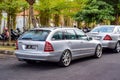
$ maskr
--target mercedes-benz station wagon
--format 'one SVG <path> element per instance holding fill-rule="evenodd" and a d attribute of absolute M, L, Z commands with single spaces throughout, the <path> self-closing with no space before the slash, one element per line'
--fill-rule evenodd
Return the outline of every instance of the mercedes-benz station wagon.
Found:
<path fill-rule="evenodd" d="M 119 53 L 120 53 L 120 26 L 118 25 L 101 25 L 96 27 L 88 33 L 88 35 L 95 39 L 100 41 L 102 43 L 102 47 L 105 49 L 109 49 L 108 48 L 113 50 L 114 52 Z"/>
<path fill-rule="evenodd" d="M 18 60 L 27 62 L 28 63 L 34 62 L 37 61 L 44 61 L 57 62 L 59 65 L 64 66 L 69 66 L 72 60 L 80 58 L 89 56 L 93 56 L 99 58 L 102 56 L 102 47 L 100 42 L 96 40 L 94 40 L 86 35 L 82 30 L 75 28 L 57 28 L 53 27 L 55 28 L 37 28 L 30 30 L 26 32 L 21 36 L 19 38 L 16 44 L 17 50 L 15 52 L 16 56 L 18 59 Z"/>

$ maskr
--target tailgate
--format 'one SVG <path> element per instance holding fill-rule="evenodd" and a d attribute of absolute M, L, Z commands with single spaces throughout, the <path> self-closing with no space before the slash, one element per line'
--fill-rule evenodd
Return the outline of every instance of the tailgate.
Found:
<path fill-rule="evenodd" d="M 104 33 L 90 33 L 87 35 L 95 39 L 96 40 L 102 40 L 103 38 L 106 34 Z"/>
<path fill-rule="evenodd" d="M 18 49 L 21 50 L 27 50 L 31 51 L 29 50 L 34 51 L 42 51 L 40 52 L 44 51 L 44 49 L 45 41 L 37 41 L 23 40 L 18 40 Z"/>

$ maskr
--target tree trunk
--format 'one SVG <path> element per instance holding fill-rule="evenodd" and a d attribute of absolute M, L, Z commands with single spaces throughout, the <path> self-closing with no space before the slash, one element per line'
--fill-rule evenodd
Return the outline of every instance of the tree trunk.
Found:
<path fill-rule="evenodd" d="M 60 20 L 60 16 L 57 14 L 55 14 L 54 17 L 54 22 L 55 26 L 59 26 Z"/>
<path fill-rule="evenodd" d="M 77 22 L 77 28 L 82 28 L 80 26 L 80 22 L 78 20 Z"/>
<path fill-rule="evenodd" d="M 8 14 L 7 19 L 7 24 L 9 35 L 9 45 L 11 42 L 11 18 L 10 14 Z"/>
<path fill-rule="evenodd" d="M 71 22 L 70 17 L 66 16 L 64 18 L 64 25 L 68 27 L 71 26 Z"/>
<path fill-rule="evenodd" d="M 119 25 L 119 14 L 116 14 L 115 19 L 116 17 L 115 21 L 115 25 Z"/>
<path fill-rule="evenodd" d="M 2 11 L 0 11 L 0 25 L 1 25 L 2 15 Z M 0 28 L 0 34 L 1 32 L 1 27 Z"/>
<path fill-rule="evenodd" d="M 15 14 L 12 18 L 12 22 L 11 26 L 12 24 L 12 29 L 14 29 L 15 31 L 16 27 L 16 16 Z"/>
<path fill-rule="evenodd" d="M 49 21 L 50 13 L 49 15 L 48 11 L 40 11 L 41 15 L 40 13 L 40 20 L 41 26 L 44 26 L 42 27 L 47 26 L 45 27 L 49 26 Z"/>
<path fill-rule="evenodd" d="M 36 26 L 37 28 L 36 24 L 36 20 L 34 16 L 33 8 L 33 4 L 32 6 L 31 4 L 29 10 L 30 8 L 30 14 L 29 14 L 31 18 L 32 23 L 35 29 Z"/>
<path fill-rule="evenodd" d="M 35 2 L 35 0 L 25 0 L 31 5 L 33 5 Z"/>
<path fill-rule="evenodd" d="M 116 14 L 115 16 L 115 20 L 110 23 L 113 25 L 119 25 L 119 14 Z"/>
<path fill-rule="evenodd" d="M 26 27 L 25 22 L 26 18 L 25 20 L 26 16 L 25 18 L 25 6 L 23 9 L 24 14 L 23 12 L 23 27 Z"/>

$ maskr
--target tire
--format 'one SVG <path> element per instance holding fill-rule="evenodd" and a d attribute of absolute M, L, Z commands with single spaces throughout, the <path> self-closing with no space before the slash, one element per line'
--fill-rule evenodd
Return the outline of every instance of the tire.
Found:
<path fill-rule="evenodd" d="M 58 64 L 59 65 L 63 67 L 66 67 L 70 65 L 72 59 L 71 52 L 69 50 L 65 50 L 62 55 L 60 60 Z"/>
<path fill-rule="evenodd" d="M 95 52 L 94 58 L 95 57 L 96 58 L 100 58 L 102 55 L 102 46 L 101 45 L 97 45 Z"/>
<path fill-rule="evenodd" d="M 120 53 L 120 43 L 118 42 L 117 42 L 115 47 L 114 52 L 119 53 Z"/>

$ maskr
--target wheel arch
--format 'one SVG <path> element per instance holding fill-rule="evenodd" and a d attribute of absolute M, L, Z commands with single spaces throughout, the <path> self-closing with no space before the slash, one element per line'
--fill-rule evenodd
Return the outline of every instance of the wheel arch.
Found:
<path fill-rule="evenodd" d="M 120 43 L 120 40 L 116 41 Z"/>
<path fill-rule="evenodd" d="M 63 54 L 66 50 L 68 50 L 70 52 L 71 56 L 72 59 L 72 53 L 70 49 L 69 49 L 65 49 L 62 53 Z M 61 56 L 59 60 L 59 62 L 62 56 L 61 54 Z"/>
<path fill-rule="evenodd" d="M 70 52 L 72 58 L 72 51 L 69 49 L 65 49 L 63 52 L 67 50 Z"/>

